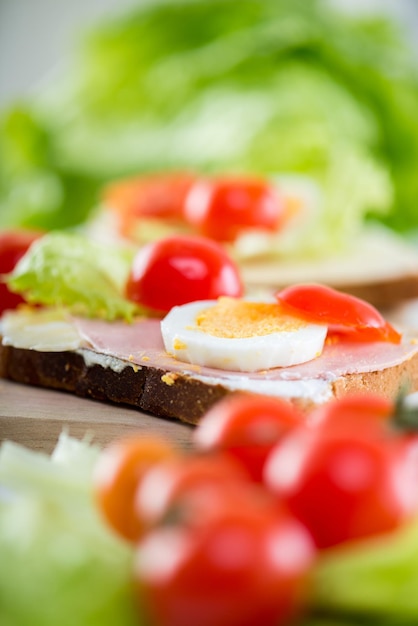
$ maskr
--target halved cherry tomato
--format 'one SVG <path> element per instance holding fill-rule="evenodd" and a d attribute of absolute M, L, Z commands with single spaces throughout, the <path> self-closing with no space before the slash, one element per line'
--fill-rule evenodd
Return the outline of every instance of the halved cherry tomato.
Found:
<path fill-rule="evenodd" d="M 195 236 L 172 236 L 155 241 L 141 248 L 135 257 L 127 283 L 126 292 L 128 298 L 155 311 L 167 312 L 174 306 L 197 300 L 215 299 L 223 295 L 238 297 L 242 295 L 243 288 L 238 268 L 221 245 L 206 238 Z"/>
<path fill-rule="evenodd" d="M 141 602 L 154 624 L 162 626 L 275 626 L 286 623 L 301 606 L 306 577 L 313 563 L 315 552 L 312 540 L 305 528 L 286 511 L 272 506 L 269 501 L 260 501 L 240 486 L 236 499 L 225 490 L 223 499 L 218 499 L 215 510 L 212 502 L 202 513 L 196 526 L 175 525 L 161 526 L 150 532 L 139 544 L 135 569 L 135 577 Z"/>
<path fill-rule="evenodd" d="M 138 219 L 144 218 L 154 218 L 177 222 L 182 221 L 186 195 L 196 179 L 196 175 L 186 172 L 171 172 L 130 178 L 110 184 L 104 191 L 104 203 L 117 214 L 121 234 L 129 238 L 135 231 L 135 225 Z"/>
<path fill-rule="evenodd" d="M 262 179 L 239 177 L 224 177 L 226 178 L 203 179 L 197 180 L 188 193 L 186 200 L 184 214 L 186 221 L 198 230 L 201 234 L 223 242 L 234 241 L 239 233 L 244 229 L 258 229 L 274 231 L 280 228 L 285 216 L 285 203 L 275 188 L 267 181 Z"/>
<path fill-rule="evenodd" d="M 194 443 L 198 449 L 207 450 L 217 450 L 228 454 L 241 463 L 255 481 L 261 482 L 265 460 L 274 446 L 284 434 L 301 423 L 304 419 L 299 411 L 283 399 L 253 394 L 234 394 L 216 403 L 203 417 L 194 431 L 193 438 Z"/>
<path fill-rule="evenodd" d="M 26 252 L 30 246 L 43 233 L 23 230 L 6 230 L 0 232 L 0 315 L 6 310 L 15 308 L 20 304 L 24 302 L 24 298 L 20 294 L 16 294 L 10 291 L 5 283 L 1 283 L 1 276 L 5 275 L 13 270 L 19 260 Z"/>
<path fill-rule="evenodd" d="M 312 322 L 327 324 L 329 328 L 328 337 L 343 338 L 354 341 L 386 341 L 396 343 L 401 342 L 401 336 L 383 317 L 371 304 L 354 296 L 336 290 L 325 285 L 312 283 L 313 284 L 299 284 L 285 288 L 276 293 L 276 298 L 281 305 L 291 313 Z"/>
<path fill-rule="evenodd" d="M 416 458 L 418 440 L 395 432 L 388 427 L 389 419 L 387 401 L 372 395 L 349 398 L 332 402 L 320 409 L 320 416 L 311 415 L 309 426 L 299 427 L 283 438 L 272 451 L 265 465 L 265 483 L 277 496 L 310 531 L 319 549 L 327 548 L 347 541 L 391 531 L 403 523 L 418 510 L 418 494 L 416 488 L 418 476 L 418 465 Z M 341 421 L 338 419 L 341 406 Z"/>
<path fill-rule="evenodd" d="M 157 437 L 147 437 L 133 436 L 115 441 L 103 450 L 96 465 L 93 478 L 94 493 L 100 510 L 111 527 L 121 536 L 129 541 L 135 541 L 142 535 L 145 530 L 135 510 L 135 494 L 141 481 L 148 470 L 159 461 L 175 456 L 177 452 L 169 442 Z"/>

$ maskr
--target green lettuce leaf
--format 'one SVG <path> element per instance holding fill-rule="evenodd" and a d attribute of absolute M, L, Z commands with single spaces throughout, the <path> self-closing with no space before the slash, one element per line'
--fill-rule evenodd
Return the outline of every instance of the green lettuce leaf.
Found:
<path fill-rule="evenodd" d="M 0 453 L 0 623 L 5 626 L 100 626 L 138 626 L 141 621 L 132 596 L 131 583 L 132 550 L 106 527 L 93 501 L 91 474 L 99 450 L 86 442 L 76 440 L 63 433 L 52 456 L 30 450 L 10 442 L 3 442 Z"/>
<path fill-rule="evenodd" d="M 382 625 L 403 624 L 415 624 L 418 620 L 418 597 L 416 591 L 418 583 L 418 519 L 392 533 L 371 539 L 348 544 L 344 547 L 336 548 L 323 553 L 314 571 L 312 582 L 312 597 L 313 605 L 318 612 L 336 618 L 346 616 L 346 620 L 352 619 L 353 623 Z"/>
<path fill-rule="evenodd" d="M 110 320 L 121 318 L 132 320 L 133 316 L 142 312 L 140 308 L 122 295 L 132 260 L 132 251 L 128 249 L 105 245 L 88 239 L 76 233 L 62 232 L 57 231 L 48 233 L 35 242 L 21 259 L 7 278 L 7 284 L 11 290 L 23 294 L 29 303 L 65 307 L 75 314 L 104 318 Z"/>

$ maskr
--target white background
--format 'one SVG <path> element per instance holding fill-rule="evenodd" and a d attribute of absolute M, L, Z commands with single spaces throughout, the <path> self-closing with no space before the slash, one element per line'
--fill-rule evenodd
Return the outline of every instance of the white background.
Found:
<path fill-rule="evenodd" d="M 0 107 L 17 97 L 28 95 L 52 69 L 61 63 L 75 49 L 79 35 L 86 28 L 104 15 L 109 15 L 124 8 L 138 4 L 138 0 L 0 0 Z"/>

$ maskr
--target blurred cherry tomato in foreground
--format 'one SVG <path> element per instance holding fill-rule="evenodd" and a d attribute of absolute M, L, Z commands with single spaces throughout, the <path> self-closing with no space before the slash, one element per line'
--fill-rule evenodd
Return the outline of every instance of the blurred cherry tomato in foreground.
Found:
<path fill-rule="evenodd" d="M 126 290 L 127 297 L 131 300 L 156 311 L 167 312 L 174 306 L 197 300 L 216 299 L 221 295 L 236 297 L 242 296 L 243 288 L 238 269 L 221 245 L 203 237 L 187 236 L 171 236 L 151 243 L 141 248 L 135 257 L 127 283 Z"/>
<path fill-rule="evenodd" d="M 401 339 L 400 335 L 371 304 L 359 298 L 339 291 L 321 284 L 310 283 L 291 286 L 283 289 L 276 294 L 276 298 L 282 306 L 289 309 L 291 314 L 297 315 L 315 323 L 328 324 L 328 336 L 340 337 L 355 341 L 384 341 L 399 343 Z"/>
<path fill-rule="evenodd" d="M 43 233 L 21 230 L 7 230 L 5 231 L 0 231 L 0 315 L 6 310 L 15 308 L 20 304 L 24 302 L 24 298 L 19 294 L 15 294 L 8 289 L 7 285 L 1 282 L 1 275 L 4 275 L 12 271 L 21 257 L 25 254 L 29 247 Z"/>
<path fill-rule="evenodd" d="M 418 510 L 418 416 L 399 400 L 395 403 L 374 394 L 356 394 L 332 401 L 304 416 L 283 401 L 253 394 L 239 393 L 217 404 L 202 419 L 202 429 L 195 439 L 205 448 L 181 453 L 163 440 L 138 437 L 116 442 L 105 449 L 96 469 L 94 486 L 101 510 L 115 530 L 135 544 L 134 582 L 142 616 L 145 608 L 152 625 L 157 626 L 277 626 L 288 624 L 304 610 L 307 579 L 319 549 L 326 549 L 339 544 L 388 532 L 407 522 Z M 263 482 L 255 482 L 252 477 L 254 458 L 257 473 L 263 468 Z M 260 446 L 262 460 L 247 451 Z M 265 443 L 269 452 L 264 462 Z"/>
<path fill-rule="evenodd" d="M 135 541 L 142 535 L 145 529 L 135 510 L 135 494 L 142 479 L 148 469 L 159 461 L 175 456 L 177 453 L 170 443 L 156 437 L 141 437 L 137 436 L 115 441 L 103 450 L 96 466 L 93 478 L 94 492 L 101 512 L 111 527 L 124 538 L 130 541 Z"/>
<path fill-rule="evenodd" d="M 204 416 L 194 431 L 193 440 L 197 448 L 203 450 L 219 450 L 230 455 L 241 463 L 255 481 L 262 482 L 264 462 L 275 445 L 284 434 L 304 421 L 302 414 L 293 406 L 283 399 L 253 394 L 236 394 L 227 397 L 214 405 Z"/>
<path fill-rule="evenodd" d="M 150 527 L 160 523 L 174 511 L 178 522 L 189 522 L 200 506 L 202 499 L 209 501 L 213 495 L 217 498 L 219 491 L 223 492 L 231 487 L 234 489 L 237 485 L 244 490 L 248 480 L 248 474 L 241 466 L 232 459 L 225 455 L 215 453 L 213 454 L 190 454 L 168 459 L 157 464 L 147 472 L 138 488 L 135 499 L 136 514 Z"/>
<path fill-rule="evenodd" d="M 335 401 L 321 408 L 319 418 L 313 413 L 310 418 L 311 426 L 299 427 L 283 438 L 273 450 L 265 464 L 265 483 L 311 532 L 318 548 L 327 548 L 346 541 L 378 534 L 395 529 L 418 510 L 418 493 L 416 487 L 418 479 L 418 466 L 417 459 L 418 439 L 401 433 L 390 427 L 387 403 L 379 397 L 362 395 Z M 338 419 L 340 406 L 342 420 Z"/>
<path fill-rule="evenodd" d="M 153 624 L 160 626 L 277 626 L 286 622 L 301 607 L 306 575 L 312 566 L 315 550 L 309 534 L 289 513 L 271 506 L 269 501 L 260 503 L 252 497 L 247 497 L 241 486 L 241 493 L 236 499 L 228 495 L 217 502 L 217 506 L 208 508 L 208 516 L 200 515 L 198 525 L 190 527 L 183 525 L 161 526 L 150 532 L 139 544 L 135 570 L 138 592 L 143 606 L 147 609 Z"/>
<path fill-rule="evenodd" d="M 327 403 L 318 407 L 310 413 L 308 423 L 314 426 L 319 425 L 323 432 L 341 434 L 345 429 L 349 432 L 355 430 L 371 437 L 379 437 L 383 434 L 390 434 L 393 428 L 393 420 L 396 407 L 392 399 L 372 393 L 355 393 Z"/>
<path fill-rule="evenodd" d="M 184 213 L 186 221 L 197 229 L 201 234 L 222 242 L 230 242 L 235 240 L 242 230 L 249 229 L 258 229 L 270 231 L 278 230 L 284 220 L 285 214 L 285 203 L 277 191 L 268 181 L 261 179 L 237 177 L 200 179 L 191 188 L 187 196 Z"/>

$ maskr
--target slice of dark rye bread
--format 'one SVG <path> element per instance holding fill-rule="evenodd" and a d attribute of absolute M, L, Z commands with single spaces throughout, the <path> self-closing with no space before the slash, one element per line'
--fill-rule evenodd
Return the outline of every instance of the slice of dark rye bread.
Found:
<path fill-rule="evenodd" d="M 177 361 L 164 351 L 159 321 L 154 319 L 140 320 L 132 324 L 72 318 L 70 323 L 80 339 L 78 346 L 67 349 L 58 348 L 49 349 L 40 342 L 36 348 L 21 347 L 5 333 L 0 344 L 0 376 L 17 382 L 70 392 L 86 398 L 131 406 L 159 417 L 176 418 L 195 425 L 210 406 L 227 394 L 236 391 L 254 392 L 283 397 L 305 409 L 356 391 L 373 391 L 393 398 L 405 386 L 410 392 L 418 391 L 418 342 L 415 336 L 404 336 L 400 345 L 388 343 L 327 344 L 321 356 L 307 363 L 285 368 L 277 368 L 254 373 L 234 372 L 191 365 Z"/>

